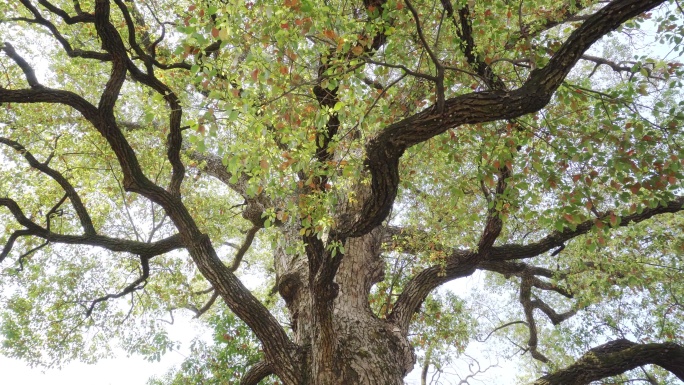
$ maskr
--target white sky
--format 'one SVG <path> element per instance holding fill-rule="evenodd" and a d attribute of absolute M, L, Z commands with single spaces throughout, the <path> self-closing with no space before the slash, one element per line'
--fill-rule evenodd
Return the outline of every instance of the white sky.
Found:
<path fill-rule="evenodd" d="M 192 339 L 203 332 L 197 322 L 191 322 L 189 317 L 176 314 L 174 325 L 168 326 L 169 337 L 181 341 L 182 345 L 180 351 L 172 351 L 163 356 L 160 362 L 148 362 L 140 356 L 126 357 L 126 353 L 121 351 L 116 358 L 103 360 L 94 365 L 90 365 L 79 362 L 73 362 L 65 366 L 60 370 L 56 369 L 48 370 L 37 368 L 31 368 L 21 361 L 0 356 L 0 371 L 1 375 L 0 384 L 5 385 L 102 385 L 145 385 L 148 379 L 154 375 L 163 375 L 171 368 L 180 364 L 184 359 Z M 210 333 L 210 329 L 204 331 Z"/>

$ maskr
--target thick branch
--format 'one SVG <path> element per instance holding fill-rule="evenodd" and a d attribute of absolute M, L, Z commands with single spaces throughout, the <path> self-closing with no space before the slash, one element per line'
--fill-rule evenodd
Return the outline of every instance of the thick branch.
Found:
<path fill-rule="evenodd" d="M 473 33 L 472 24 L 469 7 L 465 5 L 458 10 L 458 21 L 455 17 L 453 7 L 450 0 L 441 0 L 442 5 L 446 12 L 448 17 L 450 17 L 457 29 L 457 34 L 460 40 L 460 46 L 461 50 L 465 56 L 468 63 L 477 73 L 487 86 L 490 91 L 496 89 L 503 90 L 507 88 L 502 80 L 495 74 L 492 69 L 477 53 Z"/>
<path fill-rule="evenodd" d="M 107 141 L 117 158 L 123 174 L 123 186 L 128 191 L 139 193 L 162 207 L 179 231 L 179 236 L 202 274 L 207 278 L 233 311 L 247 323 L 264 345 L 264 351 L 269 362 L 278 363 L 278 367 L 273 369 L 286 382 L 297 382 L 301 373 L 295 366 L 293 357 L 297 354 L 293 344 L 279 323 L 262 304 L 229 270 L 218 257 L 208 237 L 201 232 L 176 191 L 183 174 L 174 159 L 180 148 L 180 132 L 179 125 L 181 110 L 172 110 L 170 120 L 169 158 L 173 168 L 173 173 L 168 191 L 153 183 L 143 172 L 135 153 L 118 126 L 114 114 L 114 108 L 127 73 L 145 85 L 159 92 L 161 83 L 143 73 L 133 65 L 119 33 L 109 20 L 109 0 L 95 0 L 95 25 L 103 47 L 112 57 L 112 73 L 96 108 L 77 95 L 69 92 L 46 89 L 14 90 L 0 89 L 0 102 L 35 103 L 41 102 L 66 104 L 76 108 L 98 131 Z M 56 237 L 28 220 L 27 228 L 52 240 Z M 12 211 L 11 203 L 4 200 L 5 205 Z M 15 214 L 21 223 L 23 218 Z"/>
<path fill-rule="evenodd" d="M 71 45 L 66 38 L 62 35 L 54 24 L 43 17 L 38 9 L 32 5 L 29 0 L 20 0 L 23 5 L 33 14 L 34 19 L 29 19 L 21 18 L 21 20 L 31 23 L 36 23 L 42 25 L 47 28 L 50 32 L 61 45 L 69 57 L 78 57 L 98 60 L 101 61 L 107 61 L 111 60 L 111 56 L 107 52 L 86 51 L 78 49 L 73 49 Z M 47 1 L 43 0 L 38 2 L 46 7 L 49 11 L 61 17 L 67 24 L 86 23 L 94 23 L 94 16 L 86 13 L 80 13 L 78 16 L 72 17 L 62 10 L 56 7 Z"/>
<path fill-rule="evenodd" d="M 422 303 L 429 293 L 441 284 L 454 279 L 471 275 L 482 258 L 480 254 L 469 251 L 455 251 L 452 255 L 448 257 L 445 265 L 438 265 L 430 267 L 422 271 L 411 279 L 395 302 L 393 309 L 387 318 L 398 325 L 403 331 L 407 331 L 410 322 L 413 315 L 420 307 Z"/>
<path fill-rule="evenodd" d="M 266 361 L 260 361 L 255 364 L 249 368 L 249 369 L 240 380 L 240 385 L 257 385 L 261 380 L 270 375 L 273 374 L 271 367 Z"/>
<path fill-rule="evenodd" d="M 684 381 L 684 347 L 673 343 L 661 343 L 639 344 L 623 339 L 609 342 L 590 350 L 572 365 L 556 372 L 542 377 L 535 381 L 533 385 L 582 385 L 620 374 L 644 365 L 652 364 L 660 366 Z"/>
<path fill-rule="evenodd" d="M 540 110 L 549 102 L 553 94 L 579 59 L 594 43 L 626 21 L 661 4 L 665 0 L 615 0 L 593 15 L 574 31 L 545 67 L 533 71 L 523 86 L 510 92 L 498 90 L 465 94 L 446 100 L 443 112 L 434 106 L 385 128 L 366 146 L 366 166 L 371 174 L 371 193 L 365 201 L 361 210 L 353 213 L 345 213 L 340 216 L 336 233 L 351 237 L 363 235 L 382 223 L 388 215 L 396 196 L 399 180 L 398 170 L 399 160 L 406 149 L 442 133 L 449 129 L 466 124 L 473 124 L 514 118 Z"/>
<path fill-rule="evenodd" d="M 478 268 L 497 271 L 505 275 L 531 274 L 552 277 L 554 273 L 547 269 L 529 266 L 525 264 L 511 263 L 501 264 L 497 261 L 532 258 L 550 250 L 559 247 L 569 240 L 588 232 L 595 223 L 591 220 L 578 225 L 575 230 L 566 229 L 562 232 L 554 232 L 540 241 L 526 245 L 512 245 L 492 246 L 486 253 L 469 250 L 452 250 L 446 258 L 446 266 L 438 265 L 430 267 L 421 272 L 411 279 L 404 290 L 395 303 L 394 310 L 388 317 L 403 328 L 407 328 L 413 313 L 418 310 L 422 302 L 430 292 L 443 283 L 461 277 L 468 276 Z M 645 209 L 639 214 L 635 213 L 621 218 L 618 226 L 626 226 L 632 223 L 638 223 L 659 214 L 680 212 L 684 207 L 684 197 L 679 197 L 665 205 Z M 532 277 L 532 286 L 545 290 L 552 290 L 567 297 L 573 295 L 566 290 Z M 403 236 L 403 230 L 391 226 L 386 231 L 394 237 Z M 415 231 L 405 231 L 407 237 L 415 236 Z M 603 214 L 600 218 L 606 217 L 611 214 Z M 386 242 L 393 242 L 391 238 Z M 403 250 L 412 252 L 417 250 Z M 417 236 L 421 236 L 419 231 Z"/>

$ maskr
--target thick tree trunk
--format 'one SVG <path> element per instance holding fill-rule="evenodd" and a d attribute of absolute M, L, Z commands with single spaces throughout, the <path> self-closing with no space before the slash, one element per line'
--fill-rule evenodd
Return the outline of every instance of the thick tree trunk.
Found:
<path fill-rule="evenodd" d="M 413 368 L 415 357 L 404 333 L 392 323 L 376 317 L 370 309 L 368 298 L 372 285 L 382 279 L 384 274 L 384 262 L 379 258 L 382 234 L 377 229 L 365 236 L 348 240 L 345 247 L 346 254 L 335 277 L 338 290 L 337 296 L 325 308 L 314 298 L 318 293 L 311 293 L 305 256 L 294 257 L 279 253 L 276 257 L 276 265 L 279 271 L 278 286 L 280 293 L 286 299 L 296 342 L 310 349 L 302 383 L 319 385 L 364 384 L 403 384 L 403 378 Z M 332 325 L 331 331 L 326 330 L 325 324 Z"/>

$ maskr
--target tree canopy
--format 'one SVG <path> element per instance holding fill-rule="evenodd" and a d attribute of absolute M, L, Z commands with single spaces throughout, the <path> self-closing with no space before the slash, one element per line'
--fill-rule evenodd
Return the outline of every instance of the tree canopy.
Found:
<path fill-rule="evenodd" d="M 432 382 L 459 358 L 470 360 L 470 370 L 451 373 L 453 382 L 478 380 L 489 365 L 484 357 L 467 355 L 469 345 L 492 352 L 491 362 L 520 356 L 516 382 L 542 384 L 634 383 L 669 384 L 684 379 L 684 194 L 684 119 L 682 49 L 684 11 L 677 0 L 283 0 L 20 0 L 0 3 L 0 175 L 1 353 L 38 365 L 57 366 L 74 359 L 93 363 L 118 347 L 154 360 L 177 346 L 163 328 L 179 313 L 194 314 L 215 329 L 214 342 L 197 341 L 188 360 L 168 376 L 151 380 L 154 384 L 399 384 L 417 366 L 424 384 Z M 471 292 L 442 289 L 446 283 L 476 275 L 479 282 Z"/>

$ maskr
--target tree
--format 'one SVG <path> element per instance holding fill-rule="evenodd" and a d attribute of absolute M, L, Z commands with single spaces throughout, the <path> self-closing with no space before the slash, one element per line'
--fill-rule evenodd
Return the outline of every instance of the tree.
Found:
<path fill-rule="evenodd" d="M 181 309 L 221 315 L 218 298 L 255 334 L 262 352 L 244 353 L 241 384 L 255 384 L 272 374 L 283 384 L 401 384 L 420 352 L 424 374 L 448 351 L 434 336 L 453 339 L 462 349 L 477 334 L 502 336 L 531 360 L 526 371 L 540 384 L 582 384 L 611 377 L 650 382 L 684 380 L 682 240 L 682 142 L 681 63 L 664 55 L 682 49 L 682 11 L 677 0 L 519 1 L 382 0 L 344 1 L 120 0 L 23 0 L 1 4 L 1 186 L 4 302 L 2 314 L 3 352 L 35 364 L 58 365 L 68 359 L 97 360 L 115 343 L 154 359 L 174 346 L 156 320 Z M 480 271 L 489 275 L 480 292 L 496 292 L 503 304 L 489 313 L 466 303 L 462 297 L 436 292 L 441 285 Z M 267 278 L 261 291 L 250 292 L 237 276 L 247 265 Z M 236 320 L 225 314 L 213 321 L 217 330 L 234 330 Z M 640 46 L 655 30 L 658 38 L 650 50 Z"/>

